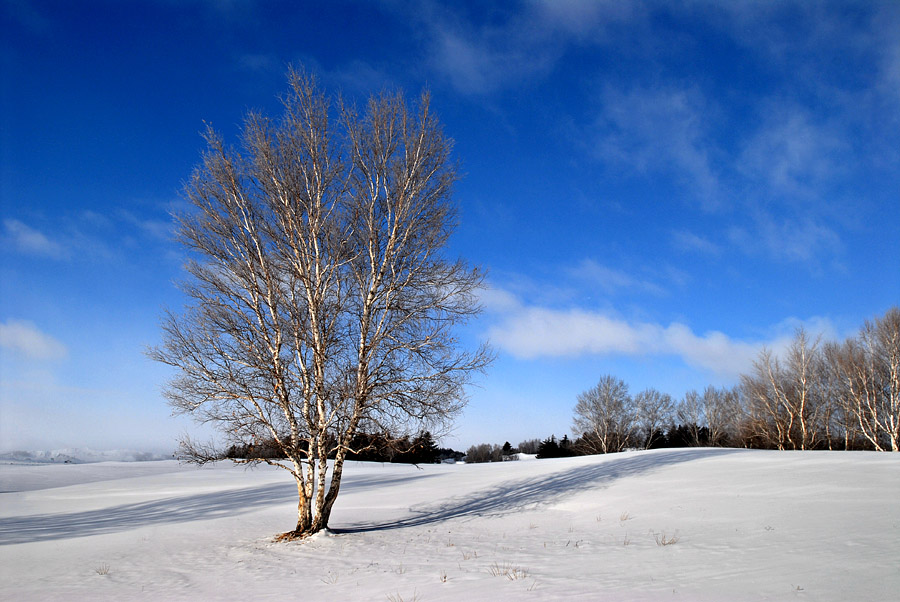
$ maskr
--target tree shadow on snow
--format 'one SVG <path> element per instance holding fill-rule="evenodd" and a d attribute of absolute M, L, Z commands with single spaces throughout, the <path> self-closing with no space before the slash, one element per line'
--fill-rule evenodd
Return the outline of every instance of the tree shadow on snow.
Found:
<path fill-rule="evenodd" d="M 171 498 L 70 513 L 30 515 L 0 519 L 0 545 L 36 542 L 106 534 L 147 526 L 210 519 L 251 511 L 265 505 L 288 502 L 297 497 L 296 488 L 292 482 L 230 491 L 220 491 L 190 496 Z"/>
<path fill-rule="evenodd" d="M 618 479 L 649 473 L 669 466 L 742 451 L 738 449 L 714 449 L 680 449 L 658 453 L 615 456 L 607 456 L 604 462 L 595 465 L 575 467 L 559 473 L 503 482 L 493 487 L 450 499 L 440 504 L 419 508 L 409 508 L 412 516 L 395 521 L 379 523 L 359 523 L 331 529 L 337 533 L 353 533 L 377 531 L 429 525 L 452 519 L 497 516 L 526 509 L 542 507 L 564 499 L 583 490 L 607 486 Z"/>
<path fill-rule="evenodd" d="M 241 514 L 267 506 L 282 504 L 297 504 L 297 490 L 294 481 L 236 490 L 217 491 L 201 494 L 163 499 L 78 512 L 28 515 L 0 519 L 0 545 L 7 545 L 56 540 L 114 533 L 147 526 L 205 520 Z M 361 490 L 407 483 L 412 479 L 424 478 L 430 475 L 399 475 L 387 478 L 361 475 L 346 477 L 341 490 Z"/>
<path fill-rule="evenodd" d="M 0 519 L 0 545 L 7 545 L 56 540 L 114 533 L 147 526 L 205 520 L 241 514 L 272 505 L 297 503 L 297 494 L 294 482 L 170 498 L 76 512 L 19 516 Z M 496 486 L 420 509 L 410 508 L 412 516 L 395 521 L 380 523 L 357 523 L 334 529 L 338 533 L 366 532 L 428 525 L 455 518 L 495 516 L 550 504 L 580 491 L 609 484 L 618 479 L 647 473 L 672 465 L 740 451 L 725 449 L 685 449 L 661 453 L 609 456 L 600 464 L 572 468 L 559 473 L 503 482 Z M 359 476 L 345 480 L 341 490 L 380 488 L 407 483 L 411 480 L 436 476 L 436 475 Z"/>

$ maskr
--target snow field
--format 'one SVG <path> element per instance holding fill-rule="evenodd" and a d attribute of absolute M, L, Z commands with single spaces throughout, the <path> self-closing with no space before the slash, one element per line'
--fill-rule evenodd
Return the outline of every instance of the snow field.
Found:
<path fill-rule="evenodd" d="M 248 470 L 227 464 L 195 470 L 170 461 L 134 464 L 134 477 L 123 463 L 52 466 L 68 470 L 64 487 L 36 489 L 48 484 L 18 467 L 0 466 L 0 511 L 0 598 L 14 600 L 242 599 L 383 600 L 809 600 L 890 599 L 900 588 L 900 458 L 895 454 L 686 449 L 499 464 L 414 466 L 350 463 L 331 522 L 332 531 L 301 542 L 273 543 L 272 536 L 293 526 L 297 495 L 289 474 L 269 467 Z"/>

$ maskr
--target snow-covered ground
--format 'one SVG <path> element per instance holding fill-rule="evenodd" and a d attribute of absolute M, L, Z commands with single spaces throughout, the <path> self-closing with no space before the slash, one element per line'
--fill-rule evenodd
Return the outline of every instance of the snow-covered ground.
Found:
<path fill-rule="evenodd" d="M 897 599 L 900 581 L 900 454 L 688 449 L 498 464 L 413 466 L 354 463 L 348 466 L 329 532 L 301 542 L 273 543 L 272 535 L 292 528 L 297 494 L 287 473 L 273 468 L 246 469 L 225 464 L 198 469 L 167 462 L 0 466 L 0 598 L 7 600 L 208 600 L 212 599 L 397 600 L 875 600 Z"/>

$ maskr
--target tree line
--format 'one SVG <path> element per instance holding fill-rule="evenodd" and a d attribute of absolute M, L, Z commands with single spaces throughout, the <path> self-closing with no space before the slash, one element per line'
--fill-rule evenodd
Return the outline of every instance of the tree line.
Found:
<path fill-rule="evenodd" d="M 604 374 L 595 385 L 578 395 L 572 427 L 576 440 L 550 438 L 522 442 L 514 451 L 537 454 L 538 458 L 618 452 L 626 449 L 695 446 L 743 447 L 788 450 L 855 450 L 900 451 L 900 308 L 894 307 L 878 318 L 866 322 L 856 335 L 839 342 L 825 342 L 808 334 L 803 328 L 798 329 L 782 355 L 764 348 L 736 386 L 719 388 L 708 385 L 702 392 L 688 391 L 680 401 L 651 387 L 632 395 L 623 379 Z M 466 461 L 494 461 L 515 455 L 494 452 L 485 460 L 484 445 L 470 447 Z"/>
<path fill-rule="evenodd" d="M 458 461 L 465 457 L 464 453 L 449 448 L 439 447 L 430 431 L 424 431 L 412 437 L 405 435 L 393 437 L 386 434 L 356 433 L 351 441 L 350 448 L 346 455 L 347 460 L 393 463 L 420 464 L 438 463 L 448 460 Z M 284 451 L 273 438 L 264 438 L 258 441 L 232 444 L 219 457 L 223 460 L 245 460 L 251 458 L 263 458 L 271 460 L 281 460 L 288 459 Z M 328 458 L 334 459 L 335 451 Z"/>

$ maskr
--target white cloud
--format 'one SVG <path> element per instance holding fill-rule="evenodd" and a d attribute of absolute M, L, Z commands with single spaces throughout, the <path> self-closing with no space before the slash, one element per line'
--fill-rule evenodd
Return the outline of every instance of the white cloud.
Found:
<path fill-rule="evenodd" d="M 651 353 L 670 354 L 678 355 L 689 365 L 709 370 L 720 375 L 736 376 L 742 372 L 748 371 L 762 344 L 737 341 L 718 331 L 710 331 L 698 337 L 688 326 L 678 323 L 673 323 L 661 330 L 661 336 L 654 334 L 656 345 L 647 344 Z"/>
<path fill-rule="evenodd" d="M 481 304 L 487 311 L 500 313 L 518 310 L 521 306 L 516 296 L 502 289 L 493 287 L 488 287 L 480 290 L 479 299 Z"/>
<path fill-rule="evenodd" d="M 586 355 L 677 355 L 688 364 L 721 375 L 734 376 L 747 369 L 762 344 L 736 341 L 720 332 L 708 332 L 701 336 L 696 334 L 685 324 L 675 323 L 665 326 L 652 323 L 630 322 L 598 313 L 578 309 L 560 310 L 534 307 L 521 309 L 490 330 L 489 335 L 492 343 L 515 357 L 526 359 L 542 357 L 574 357 Z"/>
<path fill-rule="evenodd" d="M 501 322 L 489 329 L 489 337 L 493 345 L 519 359 L 534 359 L 542 357 L 576 357 L 588 355 L 627 356 L 668 355 L 679 357 L 688 365 L 708 371 L 719 376 L 734 378 L 750 369 L 752 362 L 763 347 L 769 347 L 777 352 L 786 348 L 795 327 L 802 325 L 814 336 L 821 334 L 830 339 L 835 331 L 826 319 L 814 319 L 804 322 L 793 320 L 786 321 L 773 329 L 772 335 L 764 340 L 748 341 L 735 340 L 719 330 L 698 334 L 685 324 L 674 322 L 668 325 L 626 320 L 599 312 L 576 309 L 561 310 L 542 307 L 528 307 L 512 301 L 507 293 L 505 306 L 509 309 Z"/>
<path fill-rule="evenodd" d="M 68 353 L 65 345 L 51 336 L 42 332 L 33 324 L 27 321 L 9 319 L 4 323 L 0 323 L 0 348 L 10 352 L 11 354 L 34 360 L 54 360 L 64 358 Z"/>
<path fill-rule="evenodd" d="M 4 238 L 9 246 L 20 252 L 33 255 L 44 256 L 58 259 L 66 256 L 66 249 L 60 244 L 52 240 L 41 232 L 16 219 L 5 219 L 3 223 L 4 227 Z"/>
<path fill-rule="evenodd" d="M 492 343 L 519 358 L 531 359 L 543 356 L 576 356 L 584 354 L 638 354 L 642 348 L 641 342 L 650 338 L 653 332 L 647 330 L 646 325 L 634 325 L 599 314 L 576 309 L 564 311 L 538 307 L 525 307 L 508 317 L 504 323 L 491 329 L 489 333 Z"/>

